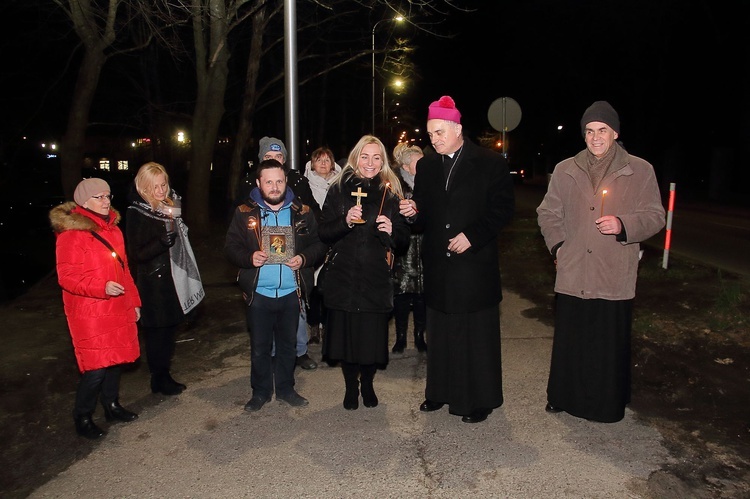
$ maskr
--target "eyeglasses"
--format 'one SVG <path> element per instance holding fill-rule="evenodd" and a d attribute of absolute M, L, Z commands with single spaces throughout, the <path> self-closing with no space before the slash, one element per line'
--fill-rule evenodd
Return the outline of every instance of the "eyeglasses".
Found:
<path fill-rule="evenodd" d="M 108 195 L 104 195 L 94 196 L 90 196 L 94 199 L 97 199 L 98 201 L 102 201 L 103 198 L 105 198 L 111 201 L 114 197 L 113 193 Z"/>

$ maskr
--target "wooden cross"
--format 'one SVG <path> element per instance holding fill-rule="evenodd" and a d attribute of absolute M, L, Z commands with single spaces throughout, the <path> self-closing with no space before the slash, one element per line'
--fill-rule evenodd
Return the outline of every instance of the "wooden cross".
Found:
<path fill-rule="evenodd" d="M 357 198 L 356 200 L 356 204 L 357 206 L 361 205 L 361 198 L 366 196 L 367 198 L 368 194 L 362 191 L 361 187 L 358 187 L 356 192 L 351 192 L 351 195 Z"/>

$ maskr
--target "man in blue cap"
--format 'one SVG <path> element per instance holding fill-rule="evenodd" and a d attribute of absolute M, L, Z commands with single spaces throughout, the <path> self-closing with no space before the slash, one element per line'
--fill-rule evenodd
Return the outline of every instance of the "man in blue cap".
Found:
<path fill-rule="evenodd" d="M 265 136 L 259 140 L 259 153 L 258 157 L 261 162 L 268 159 L 274 159 L 280 162 L 284 166 L 287 173 L 287 184 L 292 190 L 297 198 L 312 209 L 316 219 L 320 219 L 320 208 L 314 197 L 307 178 L 297 170 L 289 168 L 286 164 L 287 150 L 284 144 L 279 138 Z M 297 356 L 296 365 L 306 370 L 313 370 L 317 368 L 317 363 L 308 355 L 308 336 L 306 316 L 303 309 L 300 319 L 297 335 Z M 256 169 L 251 170 L 240 186 L 239 204 L 243 203 L 248 197 L 250 192 L 256 185 Z"/>

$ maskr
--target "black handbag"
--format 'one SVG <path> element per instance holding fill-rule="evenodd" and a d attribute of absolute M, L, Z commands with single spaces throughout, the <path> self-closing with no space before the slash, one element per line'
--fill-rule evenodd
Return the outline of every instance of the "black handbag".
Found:
<path fill-rule="evenodd" d="M 326 254 L 325 258 L 317 277 L 316 286 L 319 292 L 322 294 L 325 292 L 325 285 L 327 273 L 334 264 L 334 261 L 337 254 L 331 246 Z"/>

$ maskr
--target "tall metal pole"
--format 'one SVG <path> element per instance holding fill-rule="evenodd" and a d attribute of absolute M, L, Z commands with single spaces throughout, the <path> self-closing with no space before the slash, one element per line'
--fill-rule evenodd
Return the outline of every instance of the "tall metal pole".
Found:
<path fill-rule="evenodd" d="M 299 139 L 298 106 L 297 48 L 296 0 L 284 0 L 284 47 L 285 59 L 284 64 L 285 70 L 284 75 L 286 130 L 286 142 L 288 157 L 285 162 L 291 169 L 299 169 Z"/>

